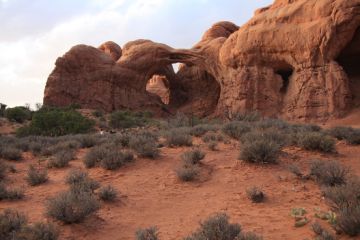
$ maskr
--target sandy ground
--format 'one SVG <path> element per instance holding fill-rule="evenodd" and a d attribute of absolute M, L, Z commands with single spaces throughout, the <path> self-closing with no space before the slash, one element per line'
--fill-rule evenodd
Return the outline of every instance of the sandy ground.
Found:
<path fill-rule="evenodd" d="M 226 212 L 230 217 L 232 222 L 240 223 L 245 231 L 253 231 L 264 236 L 264 239 L 311 239 L 315 237 L 311 229 L 311 224 L 298 228 L 294 228 L 294 220 L 290 215 L 291 208 L 303 207 L 308 211 L 307 216 L 313 223 L 315 219 L 314 214 L 317 208 L 326 211 L 330 209 L 323 198 L 318 185 L 311 181 L 302 181 L 295 178 L 288 170 L 288 165 L 296 162 L 303 170 L 307 170 L 309 161 L 313 159 L 336 159 L 352 169 L 356 174 L 360 174 L 360 147 L 353 147 L 341 142 L 337 144 L 338 154 L 326 155 L 314 152 L 306 152 L 298 148 L 293 147 L 285 149 L 279 164 L 263 166 L 245 164 L 237 159 L 239 148 L 238 143 L 220 144 L 219 151 L 211 152 L 206 147 L 198 138 L 195 142 L 207 153 L 202 165 L 203 173 L 200 181 L 189 183 L 180 182 L 173 171 L 180 163 L 180 154 L 189 148 L 161 148 L 161 158 L 156 160 L 138 159 L 133 163 L 116 171 L 108 171 L 98 168 L 89 170 L 90 176 L 104 185 L 111 184 L 121 193 L 120 199 L 113 203 L 102 203 L 100 210 L 80 224 L 66 225 L 56 222 L 61 232 L 61 239 L 85 239 L 89 240 L 104 239 L 124 240 L 133 239 L 136 229 L 152 226 L 158 226 L 161 240 L 170 240 L 181 239 L 194 231 L 198 226 L 200 221 L 217 212 Z M 21 186 L 25 188 L 25 199 L 13 202 L 7 201 L 0 201 L 0 209 L 14 208 L 27 214 L 31 222 L 38 221 L 53 221 L 45 217 L 45 200 L 68 187 L 64 183 L 64 179 L 68 171 L 72 168 L 83 168 L 82 159 L 87 150 L 81 150 L 78 154 L 78 160 L 72 161 L 69 168 L 57 170 L 49 169 L 49 183 L 35 187 L 29 187 L 24 179 L 28 165 L 39 163 L 30 153 L 24 153 L 24 160 L 17 163 L 13 163 L 18 171 L 14 174 L 9 173 L 8 182 L 10 186 Z M 250 202 L 246 196 L 246 189 L 255 185 L 261 187 L 267 196 L 265 203 L 255 204 Z M 350 239 L 341 235 L 338 239 Z M 324 226 L 330 226 L 324 222 Z"/>

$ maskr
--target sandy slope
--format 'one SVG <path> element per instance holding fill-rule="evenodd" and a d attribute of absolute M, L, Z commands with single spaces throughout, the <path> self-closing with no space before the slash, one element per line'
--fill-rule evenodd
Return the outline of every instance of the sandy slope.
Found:
<path fill-rule="evenodd" d="M 286 148 L 282 156 L 280 164 L 268 166 L 258 166 L 246 164 L 237 160 L 239 146 L 234 142 L 220 145 L 219 151 L 213 152 L 208 151 L 202 167 L 203 175 L 198 183 L 183 183 L 177 180 L 174 170 L 180 162 L 180 155 L 186 148 L 169 149 L 163 147 L 161 158 L 157 160 L 137 159 L 133 164 L 116 171 L 107 171 L 99 168 L 91 169 L 89 174 L 102 184 L 111 184 L 121 192 L 121 200 L 114 203 L 103 203 L 98 213 L 88 218 L 84 223 L 64 226 L 59 223 L 62 234 L 60 239 L 117 239 L 121 240 L 134 239 L 134 233 L 137 228 L 156 225 L 159 229 L 161 239 L 165 240 L 180 239 L 188 235 L 198 227 L 199 221 L 216 212 L 225 212 L 230 216 L 232 221 L 240 223 L 245 231 L 253 231 L 263 235 L 265 239 L 310 239 L 315 237 L 309 225 L 299 228 L 294 227 L 294 220 L 289 215 L 292 208 L 303 207 L 307 209 L 309 219 L 314 219 L 315 207 L 324 210 L 330 209 L 321 195 L 319 187 L 312 181 L 302 182 L 288 172 L 287 167 L 290 163 L 296 162 L 303 170 L 307 169 L 309 160 L 314 159 L 338 159 L 360 175 L 360 147 L 351 147 L 339 142 L 337 148 L 340 154 L 334 155 L 324 155 L 312 152 L 305 152 L 297 148 Z M 50 182 L 37 187 L 28 187 L 24 179 L 27 167 L 31 163 L 38 163 L 31 154 L 26 153 L 23 161 L 15 164 L 18 172 L 14 174 L 9 174 L 9 184 L 13 186 L 24 186 L 26 190 L 26 199 L 14 202 L 0 201 L 0 209 L 13 208 L 25 212 L 29 217 L 31 221 L 46 220 L 44 204 L 46 199 L 65 189 L 64 178 L 70 168 L 84 168 L 81 160 L 86 150 L 81 150 L 78 154 L 78 160 L 73 161 L 68 169 L 60 170 L 49 170 Z M 254 185 L 262 187 L 268 197 L 265 203 L 253 204 L 246 198 L 245 189 Z M 202 141 L 196 140 L 201 145 Z"/>

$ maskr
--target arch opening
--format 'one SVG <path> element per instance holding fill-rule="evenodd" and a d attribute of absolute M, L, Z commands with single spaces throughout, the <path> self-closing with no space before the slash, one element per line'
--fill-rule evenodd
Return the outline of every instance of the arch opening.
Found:
<path fill-rule="evenodd" d="M 164 75 L 160 75 L 154 74 L 148 81 L 146 87 L 146 91 L 150 93 L 158 96 L 161 100 L 163 104 L 168 105 L 170 101 L 170 89 L 169 82 L 166 76 Z"/>
<path fill-rule="evenodd" d="M 360 107 L 360 28 L 358 28 L 349 44 L 345 47 L 336 60 L 342 67 L 346 73 L 349 79 L 349 86 L 352 96 L 353 103 L 356 107 Z"/>
<path fill-rule="evenodd" d="M 290 79 L 293 74 L 294 70 L 292 66 L 288 64 L 283 64 L 277 68 L 274 72 L 281 77 L 282 81 L 282 85 L 280 89 L 280 93 L 285 94 L 287 93 L 289 84 L 290 84 Z"/>

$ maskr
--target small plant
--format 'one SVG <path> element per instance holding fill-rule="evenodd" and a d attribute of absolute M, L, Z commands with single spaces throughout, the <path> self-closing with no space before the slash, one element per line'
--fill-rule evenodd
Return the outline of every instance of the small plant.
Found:
<path fill-rule="evenodd" d="M 204 135 L 203 134 L 202 140 L 206 143 L 212 142 L 216 142 L 223 141 L 224 139 L 223 135 L 221 134 L 220 134 L 213 132 L 209 132 Z"/>
<path fill-rule="evenodd" d="M 95 197 L 91 193 L 83 191 L 76 192 L 72 191 L 66 191 L 68 192 L 63 192 L 52 198 L 47 202 L 47 215 L 55 219 L 63 222 L 67 224 L 77 223 L 83 221 L 86 217 L 95 212 L 99 209 L 99 204 Z"/>
<path fill-rule="evenodd" d="M 182 161 L 183 159 L 184 164 L 188 165 L 192 165 L 199 164 L 201 160 L 203 160 L 205 156 L 205 153 L 198 149 L 194 149 L 186 152 L 181 155 Z"/>
<path fill-rule="evenodd" d="M 324 185 L 329 186 L 331 186 L 342 185 L 346 183 L 346 179 L 349 172 L 346 168 L 342 166 L 336 161 L 324 161 L 314 160 L 311 164 L 310 175 L 315 177 L 317 181 Z"/>
<path fill-rule="evenodd" d="M 145 132 L 131 137 L 130 139 L 129 146 L 134 150 L 142 157 L 154 159 L 158 157 L 159 155 L 159 150 L 157 147 L 157 137 L 150 133 Z"/>
<path fill-rule="evenodd" d="M 98 194 L 100 199 L 104 201 L 113 201 L 117 198 L 118 194 L 115 188 L 114 188 L 110 185 L 106 185 L 108 186 L 101 187 L 99 190 Z"/>
<path fill-rule="evenodd" d="M 335 152 L 335 143 L 334 139 L 319 132 L 309 132 L 298 135 L 298 139 L 297 142 L 300 147 L 305 149 L 306 150 L 315 150 L 327 153 Z"/>
<path fill-rule="evenodd" d="M 30 226 L 26 226 L 18 235 L 19 239 L 30 240 L 57 240 L 59 236 L 59 232 L 58 231 L 53 224 L 45 223 L 38 222 Z"/>
<path fill-rule="evenodd" d="M 1 213 L 0 214 L 0 239 L 8 240 L 15 239 L 14 236 L 18 232 L 25 226 L 27 221 L 26 217 L 22 214 L 14 210 L 10 209 L 6 209 Z"/>
<path fill-rule="evenodd" d="M 218 150 L 217 147 L 217 142 L 209 142 L 207 145 L 208 149 L 212 151 L 217 151 Z"/>
<path fill-rule="evenodd" d="M 30 165 L 28 170 L 26 179 L 30 186 L 34 186 L 39 185 L 46 182 L 48 179 L 48 177 L 46 169 L 37 169 L 32 165 Z"/>
<path fill-rule="evenodd" d="M 199 124 L 201 125 L 197 125 L 191 128 L 190 133 L 193 136 L 200 137 L 207 133 L 207 132 L 211 131 L 215 131 L 216 129 L 217 128 L 213 125 L 203 124 Z"/>
<path fill-rule="evenodd" d="M 135 234 L 136 236 L 136 240 L 158 240 L 158 231 L 156 227 L 149 227 L 151 228 L 142 229 L 138 229 Z"/>
<path fill-rule="evenodd" d="M 262 240 L 263 238 L 252 232 L 249 232 L 245 233 L 241 233 L 233 240 Z"/>
<path fill-rule="evenodd" d="M 117 112 L 113 112 L 110 116 L 110 126 L 114 128 L 120 129 L 127 128 L 131 128 L 140 126 L 144 126 L 150 122 L 150 118 L 152 114 L 148 112 L 140 112 L 120 111 L 115 111 Z"/>
<path fill-rule="evenodd" d="M 2 161 L 0 161 L 0 181 L 1 181 L 6 177 L 8 166 Z"/>
<path fill-rule="evenodd" d="M 316 235 L 317 235 L 319 240 L 335 240 L 336 238 L 330 233 L 326 230 L 317 222 L 316 222 L 311 225 L 312 229 Z"/>
<path fill-rule="evenodd" d="M 24 191 L 21 189 L 10 189 L 6 188 L 4 184 L 2 183 L 0 183 L 0 200 L 18 200 L 24 198 Z"/>
<path fill-rule="evenodd" d="M 186 182 L 194 181 L 198 176 L 200 171 L 199 170 L 198 166 L 194 165 L 183 165 L 177 169 L 176 172 L 177 175 L 180 180 Z"/>
<path fill-rule="evenodd" d="M 260 188 L 256 187 L 252 187 L 248 189 L 247 190 L 246 192 L 248 197 L 253 203 L 260 203 L 264 201 L 265 196 L 263 192 Z"/>
<path fill-rule="evenodd" d="M 251 126 L 249 123 L 245 122 L 238 121 L 235 121 L 225 124 L 222 130 L 225 134 L 235 139 L 240 140 L 243 135 L 251 131 Z"/>
<path fill-rule="evenodd" d="M 50 159 L 48 163 L 48 167 L 51 168 L 63 168 L 67 166 L 68 166 L 69 162 L 74 159 L 75 155 L 75 152 L 73 151 L 68 151 L 64 150 L 55 154 L 55 157 Z"/>
<path fill-rule="evenodd" d="M 202 223 L 199 229 L 189 237 L 185 238 L 185 240 L 200 240 L 204 239 L 209 240 L 235 240 L 239 235 L 241 231 L 241 226 L 238 224 L 233 224 L 229 223 L 229 217 L 224 213 L 219 213 L 210 217 Z"/>
<path fill-rule="evenodd" d="M 130 152 L 112 151 L 114 152 L 109 152 L 106 156 L 100 163 L 100 164 L 104 169 L 109 170 L 115 170 L 121 167 L 125 164 L 132 161 L 133 160 L 133 156 Z"/>
<path fill-rule="evenodd" d="M 173 129 L 168 132 L 165 137 L 166 137 L 166 141 L 168 146 L 173 147 L 187 146 L 191 146 L 192 144 L 192 138 L 190 134 L 188 133 L 187 129 L 179 128 L 177 129 Z"/>
<path fill-rule="evenodd" d="M 96 181 L 90 178 L 87 173 L 81 170 L 77 169 L 73 170 L 71 170 L 66 177 L 65 182 L 70 185 L 70 190 L 74 192 L 87 192 L 91 193 L 98 188 L 100 184 Z"/>
<path fill-rule="evenodd" d="M 2 149 L 1 149 L 0 153 L 0 157 L 5 159 L 7 160 L 11 160 L 16 161 L 21 160 L 22 156 L 22 151 L 14 147 L 10 146 L 9 146 Z"/>
<path fill-rule="evenodd" d="M 27 120 L 31 119 L 31 114 L 30 110 L 25 107 L 18 106 L 18 107 L 11 108 L 7 108 L 5 111 L 6 118 L 10 121 L 21 123 L 25 122 Z"/>
<path fill-rule="evenodd" d="M 279 154 L 280 154 L 280 147 L 277 143 L 264 139 L 260 139 L 253 142 L 247 142 L 242 145 L 242 150 L 241 148 L 239 159 L 247 162 L 254 163 L 277 163 Z"/>

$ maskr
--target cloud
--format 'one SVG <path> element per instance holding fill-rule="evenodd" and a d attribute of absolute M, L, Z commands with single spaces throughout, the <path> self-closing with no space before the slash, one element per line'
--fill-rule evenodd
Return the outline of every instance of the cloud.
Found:
<path fill-rule="evenodd" d="M 70 0 L 57 1 L 33 0 L 33 6 L 26 0 L 9 0 L 4 5 L 4 0 L 0 0 L 0 28 L 4 30 L 0 38 L 0 102 L 6 103 L 12 106 L 30 103 L 42 102 L 43 92 L 47 77 L 53 69 L 56 58 L 62 55 L 74 45 L 82 43 L 90 45 L 97 46 L 108 40 L 112 40 L 122 45 L 131 40 L 143 38 L 165 43 L 175 47 L 190 47 L 198 41 L 205 30 L 213 23 L 220 20 L 244 21 L 252 15 L 253 8 L 263 5 L 271 0 L 254 1 L 251 7 L 243 9 L 244 4 L 234 0 L 229 2 L 201 0 L 196 1 L 190 0 L 179 1 L 171 0 L 83 0 L 74 1 Z M 1 21 L 5 10 L 10 21 Z M 55 11 L 56 15 L 51 16 Z M 244 18 L 238 16 L 244 15 Z"/>

